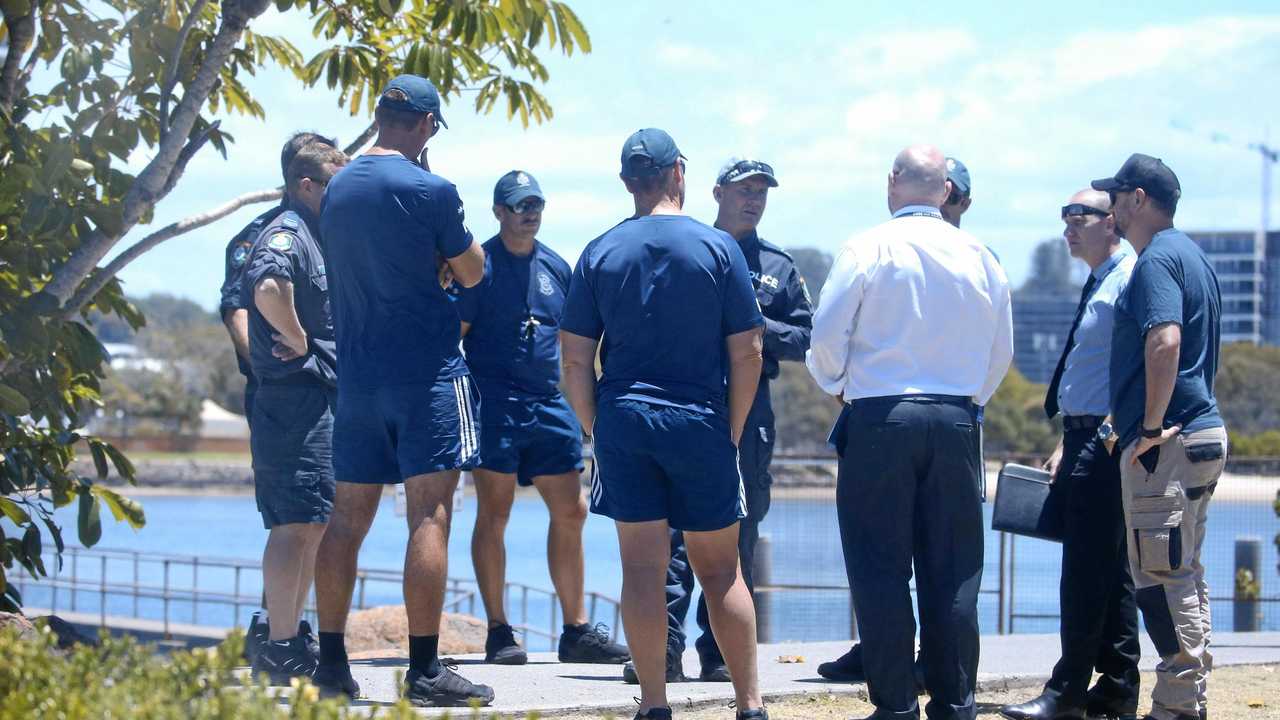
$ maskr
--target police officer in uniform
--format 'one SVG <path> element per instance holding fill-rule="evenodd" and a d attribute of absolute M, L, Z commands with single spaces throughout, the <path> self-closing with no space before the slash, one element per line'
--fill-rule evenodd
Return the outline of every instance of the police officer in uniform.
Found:
<path fill-rule="evenodd" d="M 504 609 L 506 555 L 503 536 L 517 486 L 537 488 L 550 513 L 547 547 L 548 565 L 565 620 L 557 649 L 560 661 L 617 664 L 631 658 L 625 647 L 612 642 L 604 626 L 591 626 L 584 603 L 584 566 L 582 534 L 588 507 L 579 479 L 582 463 L 581 427 L 557 386 L 560 379 L 559 321 L 570 276 L 570 266 L 553 250 L 536 239 L 546 201 L 534 176 L 514 169 L 501 177 L 493 190 L 493 212 L 500 225 L 499 234 L 484 243 L 485 277 L 474 288 L 456 288 L 455 296 L 466 358 L 484 402 L 480 436 L 480 465 L 473 471 L 478 503 L 476 523 L 472 536 L 472 559 L 489 626 L 485 649 L 486 662 L 517 665 L 527 662 L 526 651 L 518 645 Z"/>
<path fill-rule="evenodd" d="M 233 344 L 239 371 L 245 379 L 244 416 L 252 427 L 252 412 L 258 381 L 251 368 L 248 325 L 248 308 L 253 298 L 242 295 L 241 289 L 242 279 L 252 246 L 266 225 L 271 222 L 289 206 L 287 191 L 280 203 L 255 218 L 230 240 L 225 250 L 224 267 L 224 282 L 221 287 L 219 312 Z M 246 636 L 245 655 L 252 662 L 256 653 L 268 639 L 269 632 L 264 599 L 264 611 L 255 612 L 251 618 Z M 314 142 L 334 146 L 334 141 L 312 132 L 298 132 L 288 139 L 281 150 L 281 166 L 282 176 L 287 173 L 290 162 L 301 148 Z M 307 637 L 311 635 L 309 626 L 303 620 Z"/>
<path fill-rule="evenodd" d="M 769 190 L 779 185 L 771 165 L 754 159 L 733 158 L 721 168 L 712 194 L 720 207 L 715 225 L 735 238 L 745 256 L 766 325 L 763 340 L 763 371 L 739 446 L 739 464 L 746 493 L 747 516 L 740 521 L 739 552 L 743 575 L 748 588 L 754 589 L 752 572 L 759 527 L 769 509 L 772 479 L 769 469 L 776 440 L 769 382 L 779 376 L 779 361 L 802 361 L 809 345 L 812 308 L 807 288 L 791 257 L 782 249 L 760 238 L 756 231 L 766 207 Z M 678 682 L 684 679 L 681 658 L 685 643 L 683 625 L 691 600 L 694 578 L 680 531 L 672 530 L 672 559 L 668 569 L 667 593 L 668 621 L 667 682 Z M 729 673 L 710 627 L 705 597 L 699 600 L 696 617 L 701 634 L 696 643 L 701 664 L 700 680 L 729 682 Z M 624 667 L 624 679 L 637 683 L 633 665 Z"/>
<path fill-rule="evenodd" d="M 243 279 L 243 295 L 254 300 L 249 308 L 250 360 L 260 385 L 254 408 L 252 447 L 256 500 L 269 535 L 263 557 L 263 576 L 267 607 L 271 618 L 268 643 L 253 657 L 253 673 L 266 673 L 273 684 L 287 684 L 292 677 L 313 675 L 317 660 L 298 622 L 313 578 L 316 551 L 332 508 L 334 489 L 331 445 L 336 381 L 336 363 L 332 320 L 329 311 L 324 255 L 316 239 L 317 218 L 326 183 L 346 161 L 345 154 L 328 145 L 316 143 L 303 147 L 290 162 L 285 181 L 291 205 L 264 228 L 250 251 Z"/>

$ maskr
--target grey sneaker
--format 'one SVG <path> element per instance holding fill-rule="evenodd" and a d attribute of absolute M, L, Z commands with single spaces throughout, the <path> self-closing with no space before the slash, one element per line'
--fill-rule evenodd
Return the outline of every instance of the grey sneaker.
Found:
<path fill-rule="evenodd" d="M 485 647 L 485 662 L 494 664 L 507 665 L 524 665 L 527 661 L 527 653 L 515 640 L 512 626 L 504 623 L 488 629 Z"/>
<path fill-rule="evenodd" d="M 421 707 L 466 707 L 475 702 L 482 706 L 488 706 L 494 699 L 494 692 L 491 687 L 470 682 L 457 673 L 448 665 L 442 663 L 440 674 L 433 678 L 429 678 L 415 667 L 410 667 L 405 676 L 406 691 L 405 698 L 413 705 Z"/>
<path fill-rule="evenodd" d="M 611 640 L 608 627 L 602 623 L 593 626 L 584 625 L 565 628 L 559 639 L 558 650 L 558 660 L 567 663 L 616 664 L 623 664 L 630 660 L 631 656 L 627 647 Z"/>
<path fill-rule="evenodd" d="M 682 650 L 668 643 L 666 658 L 666 673 L 665 677 L 667 683 L 678 683 L 687 682 L 688 678 L 684 675 L 682 665 Z M 629 684 L 638 684 L 639 682 L 633 662 L 628 661 L 623 666 L 623 681 Z"/>

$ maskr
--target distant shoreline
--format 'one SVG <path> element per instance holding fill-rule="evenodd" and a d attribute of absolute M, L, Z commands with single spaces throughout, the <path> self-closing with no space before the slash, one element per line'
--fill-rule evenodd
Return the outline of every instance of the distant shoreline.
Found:
<path fill-rule="evenodd" d="M 141 458 L 135 461 L 138 485 L 127 485 L 113 473 L 107 482 L 129 496 L 144 497 L 171 496 L 249 496 L 253 495 L 252 470 L 247 457 L 242 460 L 214 460 L 166 458 L 158 459 Z M 773 471 L 774 478 L 773 497 L 791 499 L 832 499 L 835 485 L 834 465 L 821 468 L 776 467 Z M 1242 475 L 1227 473 L 1222 476 L 1214 497 L 1219 500 L 1243 500 L 1271 503 L 1280 491 L 1280 476 Z M 987 463 L 987 501 L 994 501 L 1000 466 L 995 463 Z M 79 461 L 78 473 L 91 476 L 95 473 L 91 463 Z M 532 488 L 520 488 L 520 492 L 537 494 Z M 468 485 L 468 495 L 473 494 L 473 489 Z"/>

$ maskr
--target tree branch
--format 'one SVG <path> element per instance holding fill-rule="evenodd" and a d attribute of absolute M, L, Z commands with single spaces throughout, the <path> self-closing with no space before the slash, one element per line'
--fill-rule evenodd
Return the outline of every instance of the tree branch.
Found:
<path fill-rule="evenodd" d="M 3 67 L 0 71 L 0 113 L 11 114 L 14 103 L 18 95 L 18 82 L 24 55 L 30 47 L 35 36 L 35 23 L 36 9 L 34 1 L 22 3 L 3 3 L 3 20 L 8 34 L 7 43 L 8 47 Z M 16 9 L 18 4 L 26 6 L 25 14 L 17 14 L 23 10 Z"/>
<path fill-rule="evenodd" d="M 246 193 L 210 210 L 174 222 L 146 236 L 128 248 L 104 267 L 96 271 L 92 277 L 82 284 L 73 297 L 66 303 L 61 312 L 61 319 L 70 320 L 87 304 L 124 268 L 143 254 L 161 243 L 212 223 L 248 205 L 281 199 L 283 192 L 281 188 Z"/>
<path fill-rule="evenodd" d="M 356 138 L 343 149 L 344 153 L 349 156 L 353 155 L 364 147 L 377 134 L 377 126 L 376 122 L 371 122 Z"/>
<path fill-rule="evenodd" d="M 174 187 L 185 171 L 186 166 L 194 156 L 208 141 L 212 133 L 220 127 L 221 120 L 216 120 L 203 130 L 198 137 L 192 140 L 183 148 L 163 190 L 162 195 L 167 195 Z"/>
<path fill-rule="evenodd" d="M 183 49 L 192 27 L 207 4 L 207 0 L 196 0 L 189 14 L 181 26 L 175 45 L 172 49 L 166 69 L 165 77 L 160 92 L 160 102 L 158 115 L 159 121 L 159 135 L 162 140 L 167 136 L 169 129 L 169 99 L 175 88 Z"/>
<path fill-rule="evenodd" d="M 270 0 L 225 0 L 222 4 L 222 21 L 205 54 L 204 61 L 187 87 L 182 99 L 173 115 L 169 135 L 158 144 L 156 155 L 133 181 L 123 200 L 123 209 L 119 231 L 110 235 L 97 231 L 55 271 L 52 278 L 42 291 L 56 300 L 59 307 L 65 304 L 111 248 L 148 212 L 162 199 L 192 129 L 232 52 L 242 36 L 248 22 L 266 10 Z"/>

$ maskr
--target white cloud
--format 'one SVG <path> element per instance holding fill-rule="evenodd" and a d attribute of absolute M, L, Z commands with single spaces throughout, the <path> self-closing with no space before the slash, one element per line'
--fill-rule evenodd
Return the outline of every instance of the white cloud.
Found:
<path fill-rule="evenodd" d="M 938 29 L 940 30 L 881 33 L 859 36 L 836 53 L 836 63 L 845 78 L 861 84 L 881 84 L 891 80 L 930 74 L 972 55 L 978 50 L 978 42 L 968 31 L 957 29 Z"/>
<path fill-rule="evenodd" d="M 665 42 L 658 44 L 656 52 L 656 59 L 663 64 L 685 70 L 719 70 L 726 66 L 724 62 L 717 54 L 703 47 Z"/>

